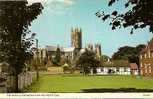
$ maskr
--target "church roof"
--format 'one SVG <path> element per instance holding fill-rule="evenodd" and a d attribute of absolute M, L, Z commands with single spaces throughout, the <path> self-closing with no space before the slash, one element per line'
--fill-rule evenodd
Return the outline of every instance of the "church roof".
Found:
<path fill-rule="evenodd" d="M 73 47 L 69 47 L 71 48 L 63 48 L 63 50 L 61 51 L 66 52 L 72 52 L 76 49 Z"/>
<path fill-rule="evenodd" d="M 75 50 L 75 48 L 73 47 L 66 48 L 60 47 L 60 51 L 63 52 L 71 52 Z M 56 51 L 58 47 L 56 46 L 46 46 L 46 50 L 49 51 Z"/>
<path fill-rule="evenodd" d="M 46 50 L 49 51 L 56 51 L 57 50 L 57 46 L 46 46 Z"/>

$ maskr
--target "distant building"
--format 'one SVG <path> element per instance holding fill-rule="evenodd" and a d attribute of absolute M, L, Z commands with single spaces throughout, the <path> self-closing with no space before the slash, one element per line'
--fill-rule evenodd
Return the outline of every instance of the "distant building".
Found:
<path fill-rule="evenodd" d="M 99 44 L 95 44 L 95 52 L 98 59 L 101 59 L 101 45 Z"/>
<path fill-rule="evenodd" d="M 112 62 L 108 62 L 104 63 L 105 64 L 101 67 L 97 67 L 97 68 L 96 71 L 97 69 L 97 74 L 102 75 L 131 75 L 131 69 L 128 61 L 124 60 L 113 60 Z"/>
<path fill-rule="evenodd" d="M 68 62 L 73 63 L 73 61 L 83 53 L 85 52 L 85 48 L 82 48 L 82 32 L 81 28 L 75 28 L 73 29 L 72 27 L 71 32 L 71 47 L 67 47 L 53 46 L 49 45 L 42 49 L 38 49 L 38 53 L 36 49 L 34 52 L 34 59 L 36 60 L 38 56 L 39 60 L 37 60 L 37 63 L 41 63 L 45 65 L 45 64 L 50 65 L 52 65 L 51 60 L 52 62 L 52 60 L 56 55 L 57 48 L 61 49 L 60 50 L 61 59 L 62 58 L 67 60 L 65 61 L 70 61 Z M 101 55 L 101 45 L 99 44 L 95 44 L 95 48 L 93 48 L 93 45 L 88 45 L 88 47 L 86 48 L 88 48 L 96 53 L 97 58 L 100 59 Z"/>
<path fill-rule="evenodd" d="M 153 76 L 153 37 L 148 43 L 146 46 L 147 47 L 143 49 L 140 53 L 139 59 L 140 65 L 140 74 L 143 76 Z"/>
<path fill-rule="evenodd" d="M 93 52 L 93 44 L 87 44 L 86 48 L 89 50 L 92 50 Z"/>
<path fill-rule="evenodd" d="M 135 63 L 131 63 L 129 64 L 131 69 L 131 74 L 134 75 L 138 75 L 139 73 L 139 69 L 137 64 Z"/>
<path fill-rule="evenodd" d="M 81 28 L 79 29 L 77 28 L 73 29 L 72 27 L 71 32 L 71 47 L 73 47 L 80 50 L 82 47 L 82 32 Z"/>
<path fill-rule="evenodd" d="M 114 61 L 106 62 L 102 65 L 104 66 L 96 67 L 96 71 L 97 73 L 95 74 L 102 75 L 138 75 L 138 67 L 136 63 L 130 63 L 126 60 L 112 60 Z M 93 72 L 94 68 L 91 69 L 91 75 Z"/>
<path fill-rule="evenodd" d="M 93 47 L 93 44 L 87 44 L 86 48 L 88 48 L 86 49 L 92 51 L 96 53 L 97 59 L 99 59 L 100 61 L 102 53 L 101 50 L 101 44 L 97 44 L 99 43 L 95 44 L 95 47 Z"/>

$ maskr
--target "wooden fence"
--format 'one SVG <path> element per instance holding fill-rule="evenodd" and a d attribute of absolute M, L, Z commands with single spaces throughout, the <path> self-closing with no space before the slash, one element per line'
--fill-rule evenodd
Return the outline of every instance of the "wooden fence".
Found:
<path fill-rule="evenodd" d="M 36 72 L 25 72 L 27 73 L 22 73 L 18 75 L 18 86 L 19 90 L 23 90 L 25 88 L 29 86 L 35 81 L 37 77 Z M 13 85 L 13 79 L 12 81 L 13 77 L 14 76 L 7 76 L 7 80 L 4 82 L 5 81 L 1 82 L 0 83 L 0 93 L 4 93 L 9 92 L 10 87 Z M 4 79 L 4 76 L 3 77 Z"/>
<path fill-rule="evenodd" d="M 26 73 L 22 73 L 19 75 L 18 76 L 18 86 L 19 90 L 23 90 L 23 88 L 24 88 L 31 85 L 36 79 L 37 77 L 36 72 L 28 72 Z"/>

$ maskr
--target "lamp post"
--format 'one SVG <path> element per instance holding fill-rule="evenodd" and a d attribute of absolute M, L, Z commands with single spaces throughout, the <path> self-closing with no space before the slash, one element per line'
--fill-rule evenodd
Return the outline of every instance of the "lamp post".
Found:
<path fill-rule="evenodd" d="M 39 59 L 38 54 L 39 56 L 38 49 L 38 39 L 36 39 L 36 56 L 37 54 L 36 63 L 36 69 L 37 81 L 39 80 L 39 73 L 38 64 L 38 59 L 39 61 L 38 57 Z"/>

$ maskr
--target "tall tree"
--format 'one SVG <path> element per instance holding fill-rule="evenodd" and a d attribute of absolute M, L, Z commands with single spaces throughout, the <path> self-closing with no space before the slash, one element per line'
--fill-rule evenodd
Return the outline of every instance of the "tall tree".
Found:
<path fill-rule="evenodd" d="M 43 8 L 41 4 L 39 3 L 35 3 L 31 5 L 27 6 L 28 2 L 26 0 L 14 1 L 2 1 L 4 0 L 0 1 L 0 62 L 6 61 L 10 65 L 9 68 L 10 69 L 9 71 L 10 75 L 14 76 L 14 85 L 11 89 L 11 92 L 18 92 L 18 74 L 20 74 L 22 72 L 23 68 L 25 65 L 26 56 L 31 52 L 30 47 L 33 43 L 32 42 L 34 38 L 35 34 L 33 32 L 31 35 L 31 37 L 27 37 L 27 33 L 29 35 L 31 32 L 28 28 L 28 26 L 30 26 L 32 21 L 37 18 L 37 17 L 41 12 Z"/>
<path fill-rule="evenodd" d="M 55 65 L 59 65 L 61 58 L 61 52 L 59 47 L 57 47 L 56 53 L 54 59 L 53 58 L 53 62 Z"/>
<path fill-rule="evenodd" d="M 122 60 L 127 60 L 132 63 L 137 63 L 139 66 L 139 54 L 142 49 L 145 48 L 145 45 L 141 44 L 135 47 L 132 47 L 128 46 L 120 47 L 116 53 L 114 53 L 114 55 L 112 57 L 113 60 L 119 60 L 117 59 Z"/>
<path fill-rule="evenodd" d="M 94 52 L 86 49 L 86 51 L 82 54 L 81 55 L 77 60 L 76 63 L 76 65 L 81 67 L 82 70 L 85 75 L 89 73 L 90 73 L 90 69 L 93 68 L 94 68 L 101 65 L 99 60 L 97 60 L 96 55 Z"/>
<path fill-rule="evenodd" d="M 116 10 L 112 11 L 112 13 L 107 13 L 103 11 L 98 11 L 96 14 L 100 19 L 101 17 L 104 22 L 107 19 L 111 19 L 110 24 L 112 26 L 112 30 L 113 30 L 119 27 L 119 28 L 124 27 L 124 28 L 129 27 L 131 27 L 131 34 L 132 34 L 134 29 L 142 28 L 146 28 L 148 25 L 150 32 L 153 32 L 153 5 L 152 7 L 153 3 L 153 0 L 125 0 L 125 9 L 126 9 L 128 10 L 124 13 L 125 12 L 120 13 Z M 108 6 L 112 6 L 116 1 L 123 1 L 121 0 L 109 0 Z"/>

